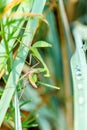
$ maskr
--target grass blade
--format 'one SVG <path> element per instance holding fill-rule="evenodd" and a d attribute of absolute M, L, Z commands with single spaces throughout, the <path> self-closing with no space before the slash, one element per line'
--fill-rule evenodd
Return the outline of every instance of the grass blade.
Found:
<path fill-rule="evenodd" d="M 16 90 L 14 98 L 15 100 L 15 130 L 22 130 L 21 118 L 20 114 L 19 103 L 17 92 Z"/>
<path fill-rule="evenodd" d="M 37 83 L 44 86 L 55 89 L 59 90 L 60 88 L 56 86 L 48 84 L 38 81 Z"/>

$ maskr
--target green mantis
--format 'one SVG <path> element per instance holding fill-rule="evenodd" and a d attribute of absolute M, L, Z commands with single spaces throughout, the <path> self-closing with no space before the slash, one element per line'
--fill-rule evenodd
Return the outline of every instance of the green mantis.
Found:
<path fill-rule="evenodd" d="M 44 47 L 50 47 L 52 46 L 48 43 L 43 41 L 40 41 L 35 43 L 28 49 L 32 52 L 31 53 L 39 62 L 38 61 L 35 65 L 30 68 L 28 72 L 26 72 L 26 74 L 23 74 L 25 75 L 20 78 L 21 81 L 24 77 L 28 76 L 29 81 L 31 85 L 35 88 L 37 88 L 37 87 L 36 83 L 38 78 L 37 77 L 38 74 L 42 72 L 45 72 L 44 76 L 47 77 L 49 77 L 50 76 L 49 71 L 46 65 L 39 52 L 37 48 Z M 40 64 L 38 63 L 40 63 L 44 66 L 41 68 L 34 68 L 38 65 Z"/>

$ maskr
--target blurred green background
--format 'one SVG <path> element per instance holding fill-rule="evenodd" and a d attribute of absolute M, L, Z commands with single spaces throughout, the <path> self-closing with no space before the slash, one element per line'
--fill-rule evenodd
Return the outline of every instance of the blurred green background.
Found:
<path fill-rule="evenodd" d="M 77 21 L 79 21 L 84 24 L 84 23 L 87 24 L 86 20 L 87 6 L 87 1 L 85 0 L 48 0 L 46 6 L 45 5 L 44 15 L 45 15 L 48 22 L 48 26 L 45 22 L 41 22 L 40 28 L 37 34 L 36 39 L 40 40 L 44 40 L 52 44 L 52 48 L 48 49 L 48 48 L 44 50 L 42 48 L 41 53 L 49 69 L 51 74 L 51 78 L 49 80 L 45 79 L 44 80 L 49 83 L 54 84 L 60 87 L 60 91 L 46 89 L 45 91 L 41 91 L 44 96 L 42 97 L 45 104 L 43 104 L 39 110 L 40 111 L 42 115 L 42 119 L 40 119 L 40 129 L 43 130 L 73 130 L 74 128 L 74 113 L 73 106 L 74 108 L 73 97 L 73 83 L 71 74 L 70 61 L 71 58 L 75 50 L 75 42 L 72 33 L 72 29 L 74 28 L 73 24 Z M 46 115 L 44 111 L 48 113 Z"/>

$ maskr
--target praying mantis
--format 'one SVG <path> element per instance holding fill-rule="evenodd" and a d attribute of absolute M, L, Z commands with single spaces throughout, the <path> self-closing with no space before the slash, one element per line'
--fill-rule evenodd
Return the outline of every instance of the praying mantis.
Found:
<path fill-rule="evenodd" d="M 28 76 L 30 84 L 35 88 L 37 88 L 36 81 L 37 83 L 37 74 L 43 72 L 45 72 L 44 76 L 47 77 L 49 77 L 50 76 L 49 71 L 46 64 L 45 63 L 40 54 L 37 48 L 42 47 L 51 47 L 51 45 L 45 42 L 41 41 L 35 43 L 28 49 L 30 50 L 32 55 L 30 56 L 30 61 L 31 63 L 31 56 L 34 56 L 34 58 L 36 58 L 38 62 L 33 66 L 30 68 L 28 72 L 26 72 L 26 74 L 23 74 L 25 75 L 20 78 L 21 81 L 24 77 Z M 40 62 L 43 66 L 43 68 L 34 68 L 38 65 L 39 65 Z"/>

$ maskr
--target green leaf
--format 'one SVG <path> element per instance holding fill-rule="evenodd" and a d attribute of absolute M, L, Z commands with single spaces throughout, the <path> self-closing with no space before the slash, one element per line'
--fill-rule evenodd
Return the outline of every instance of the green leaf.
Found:
<path fill-rule="evenodd" d="M 25 128 L 36 127 L 39 125 L 37 124 L 30 124 L 32 125 L 28 125 L 22 126 Z"/>
<path fill-rule="evenodd" d="M 0 0 L 0 17 L 4 11 L 5 5 L 6 7 L 7 1 L 6 0 Z"/>
<path fill-rule="evenodd" d="M 42 41 L 37 41 L 39 42 L 34 43 L 32 47 L 38 48 L 43 47 L 52 47 L 52 45 L 46 42 Z"/>
<path fill-rule="evenodd" d="M 30 100 L 30 99 L 25 101 L 19 105 L 20 108 L 25 105 L 30 103 L 32 100 Z"/>
<path fill-rule="evenodd" d="M 44 86 L 55 89 L 59 90 L 60 88 L 56 86 L 48 84 L 38 81 L 37 83 Z"/>

